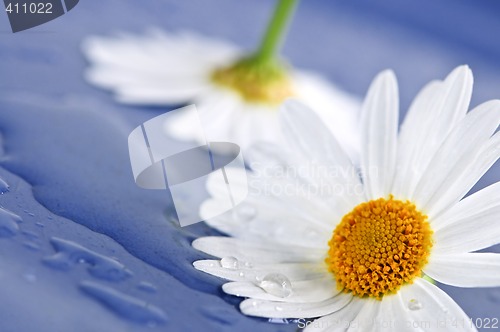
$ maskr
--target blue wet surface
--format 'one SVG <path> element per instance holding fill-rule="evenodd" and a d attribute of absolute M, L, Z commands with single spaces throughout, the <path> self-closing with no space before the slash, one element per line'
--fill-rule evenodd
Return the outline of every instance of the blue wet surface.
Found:
<path fill-rule="evenodd" d="M 16 34 L 10 32 L 6 16 L 0 13 L 0 131 L 2 135 L 0 154 L 0 264 L 0 331 L 197 331 L 295 331 L 296 325 L 271 324 L 264 320 L 243 316 L 237 309 L 239 299 L 222 294 L 220 279 L 195 271 L 190 263 L 205 256 L 190 248 L 190 242 L 196 237 L 216 233 L 202 223 L 182 228 L 174 221 L 171 201 L 167 192 L 140 189 L 134 184 L 128 158 L 127 136 L 134 127 L 168 109 L 123 106 L 114 103 L 109 94 L 89 86 L 81 76 L 87 64 L 80 53 L 80 43 L 85 36 L 123 31 L 140 33 L 151 27 L 170 29 L 189 29 L 230 40 L 248 49 L 257 42 L 272 5 L 270 1 L 125 1 L 113 0 L 99 1 L 83 0 L 71 12 L 43 26 Z M 435 3 L 429 0 L 411 4 L 390 0 L 375 4 L 369 1 L 303 1 L 283 52 L 295 65 L 319 71 L 356 95 L 363 95 L 372 77 L 383 68 L 393 67 L 399 77 L 403 111 L 420 87 L 428 81 L 444 75 L 459 64 L 468 63 L 474 71 L 476 82 L 472 105 L 500 96 L 500 44 L 496 41 L 500 27 L 500 5 L 490 1 L 461 2 L 446 0 Z M 442 286 L 474 318 L 500 318 L 500 289 L 467 290 Z M 498 164 L 473 190 L 500 179 Z"/>

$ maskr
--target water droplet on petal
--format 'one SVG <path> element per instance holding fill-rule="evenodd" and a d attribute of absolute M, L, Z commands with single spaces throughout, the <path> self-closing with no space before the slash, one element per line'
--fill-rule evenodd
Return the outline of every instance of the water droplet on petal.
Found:
<path fill-rule="evenodd" d="M 275 306 L 275 310 L 277 311 L 281 311 L 284 309 L 280 306 Z"/>
<path fill-rule="evenodd" d="M 253 307 L 257 307 L 258 306 L 258 302 L 256 301 L 252 301 L 252 303 L 251 303 Z"/>
<path fill-rule="evenodd" d="M 222 267 L 228 269 L 237 269 L 239 266 L 239 262 L 237 258 L 230 256 L 222 258 L 220 262 Z"/>
<path fill-rule="evenodd" d="M 256 217 L 257 213 L 257 209 L 252 205 L 247 203 L 243 203 L 241 204 L 235 208 L 234 212 L 234 216 L 235 220 L 239 221 L 248 222 L 252 220 Z"/>
<path fill-rule="evenodd" d="M 253 267 L 252 263 L 248 262 L 246 262 L 245 261 L 244 266 L 248 268 L 252 268 Z"/>
<path fill-rule="evenodd" d="M 240 277 L 244 277 L 245 276 L 244 272 L 240 272 L 239 275 Z"/>
<path fill-rule="evenodd" d="M 416 311 L 422 309 L 423 307 L 422 303 L 415 299 L 411 299 L 408 304 L 408 306 L 409 310 Z"/>
<path fill-rule="evenodd" d="M 308 229 L 305 234 L 307 238 L 312 239 L 314 239 L 318 237 L 318 232 L 316 230 L 312 229 Z"/>
<path fill-rule="evenodd" d="M 289 279 L 285 276 L 279 273 L 272 273 L 265 276 L 259 284 L 259 286 L 268 293 L 277 297 L 286 298 L 292 294 L 292 285 Z"/>

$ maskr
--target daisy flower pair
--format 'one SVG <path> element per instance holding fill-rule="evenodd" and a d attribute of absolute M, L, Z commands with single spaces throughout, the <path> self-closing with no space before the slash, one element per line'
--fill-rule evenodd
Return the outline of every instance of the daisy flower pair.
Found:
<path fill-rule="evenodd" d="M 464 198 L 466 194 L 500 156 L 500 134 L 494 134 L 500 121 L 500 101 L 488 101 L 467 113 L 472 91 L 472 74 L 467 66 L 456 68 L 444 81 L 434 81 L 425 86 L 414 100 L 398 133 L 398 89 L 395 75 L 390 70 L 379 74 L 370 87 L 362 108 L 362 142 L 359 168 L 354 165 L 331 131 L 309 108 L 297 101 L 286 102 L 281 113 L 283 132 L 291 149 L 275 148 L 269 144 L 257 146 L 248 157 L 253 172 L 250 176 L 250 196 L 232 212 L 205 221 L 211 226 L 225 233 L 230 237 L 203 237 L 192 242 L 194 248 L 219 258 L 193 262 L 196 269 L 229 280 L 222 288 L 226 293 L 247 298 L 239 306 L 245 315 L 273 318 L 296 318 L 300 327 L 315 331 L 472 331 L 477 330 L 462 309 L 444 292 L 434 284 L 433 280 L 459 287 L 500 287 L 500 254 L 474 252 L 500 243 L 500 182 Z M 226 191 L 209 180 L 207 187 L 212 197 L 202 205 L 202 215 L 217 207 Z"/>

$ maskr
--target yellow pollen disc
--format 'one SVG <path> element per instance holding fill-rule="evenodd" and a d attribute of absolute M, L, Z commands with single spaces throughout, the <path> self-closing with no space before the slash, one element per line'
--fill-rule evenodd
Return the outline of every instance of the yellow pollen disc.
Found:
<path fill-rule="evenodd" d="M 220 68 L 214 71 L 211 78 L 216 84 L 234 91 L 240 95 L 246 102 L 265 104 L 273 106 L 280 105 L 285 99 L 294 95 L 294 90 L 290 79 L 283 67 L 276 63 L 266 64 L 261 64 L 250 59 L 243 59 L 228 67 Z"/>
<path fill-rule="evenodd" d="M 388 199 L 381 198 L 360 204 L 349 213 L 345 215 L 334 231 L 329 244 L 330 248 L 326 260 L 329 270 L 334 274 L 339 287 L 360 297 L 368 296 L 380 299 L 384 294 L 395 293 L 404 283 L 411 283 L 415 277 L 421 276 L 423 267 L 427 262 L 432 243 L 432 233 L 426 216 L 416 209 L 415 205 L 408 201 L 395 200 L 392 196 Z"/>

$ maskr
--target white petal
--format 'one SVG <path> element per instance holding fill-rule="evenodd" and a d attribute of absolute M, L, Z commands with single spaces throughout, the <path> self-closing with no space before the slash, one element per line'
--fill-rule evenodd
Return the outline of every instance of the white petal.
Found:
<path fill-rule="evenodd" d="M 426 331 L 420 324 L 413 324 L 413 320 L 411 316 L 411 312 L 408 307 L 408 303 L 404 301 L 400 293 L 384 297 L 382 301 L 382 307 L 378 319 L 378 324 L 382 326 L 384 325 L 392 328 L 384 330 L 394 330 L 400 332 L 405 332 Z"/>
<path fill-rule="evenodd" d="M 273 318 L 307 318 L 323 316 L 339 310 L 343 308 L 351 301 L 352 297 L 351 295 L 341 293 L 330 299 L 321 302 L 305 303 L 295 303 L 277 302 L 260 300 L 248 299 L 240 303 L 240 309 L 245 315 Z"/>
<path fill-rule="evenodd" d="M 352 301 L 342 309 L 331 314 L 320 318 L 310 322 L 304 330 L 304 332 L 328 332 L 345 331 L 349 327 L 357 324 L 354 320 L 359 313 L 365 303 L 362 299 L 360 299 L 353 297 Z M 302 324 L 304 325 L 307 323 L 303 322 Z"/>
<path fill-rule="evenodd" d="M 184 86 L 180 86 L 173 88 L 167 87 L 160 85 L 151 85 L 143 84 L 136 86 L 123 86 L 115 88 L 116 100 L 119 102 L 126 104 L 156 105 L 179 104 L 193 100 L 196 95 L 200 94 L 209 89 L 209 86 L 198 82 L 192 82 L 191 84 Z"/>
<path fill-rule="evenodd" d="M 340 195 L 336 195 L 339 200 L 345 200 L 345 213 L 362 200 L 363 196 L 361 190 L 362 187 L 357 173 L 349 158 L 330 131 L 324 125 L 314 112 L 298 101 L 289 99 L 285 102 L 281 111 L 282 126 L 284 135 L 293 150 L 299 152 L 309 163 L 304 165 L 312 168 L 318 166 L 324 165 L 330 168 L 329 176 L 319 176 L 314 179 L 316 184 L 321 185 L 329 185 L 333 186 L 338 185 L 344 189 Z M 333 191 L 331 195 L 335 195 Z"/>
<path fill-rule="evenodd" d="M 397 83 L 396 79 L 392 71 L 384 71 L 375 78 L 369 89 L 363 106 L 362 115 L 362 133 L 363 137 L 362 141 L 361 164 L 366 193 L 368 199 L 374 199 L 389 196 L 394 176 L 396 161 L 398 118 L 399 101 Z"/>
<path fill-rule="evenodd" d="M 426 130 L 429 125 L 429 121 L 436 116 L 432 112 L 432 107 L 441 96 L 444 85 L 442 81 L 432 81 L 423 87 L 412 102 L 401 127 L 398 140 L 397 166 L 392 193 L 397 197 L 406 199 L 411 191 L 412 193 L 417 181 L 422 174 L 417 174 L 414 165 L 414 161 L 415 155 L 420 147 L 418 143 L 424 139 L 422 133 Z"/>
<path fill-rule="evenodd" d="M 468 158 L 455 166 L 453 170 L 453 174 L 449 178 L 454 177 L 457 181 L 451 181 L 443 199 L 446 199 L 443 204 L 444 206 L 451 207 L 461 199 L 477 182 L 500 157 L 500 133 L 497 132 L 479 148 L 472 158 Z M 428 214 L 431 218 L 431 220 L 438 220 L 440 213 L 446 212 L 446 208 L 436 209 L 436 212 L 432 211 L 429 211 L 435 214 Z"/>
<path fill-rule="evenodd" d="M 245 262 L 277 263 L 290 262 L 313 262 L 322 261 L 325 252 L 322 250 L 317 250 L 301 247 L 299 243 L 294 246 L 285 246 L 274 244 L 269 244 L 265 243 L 244 241 L 240 239 L 225 237 L 203 237 L 193 241 L 192 246 L 196 249 L 204 252 L 213 256 L 221 258 L 231 256 Z"/>
<path fill-rule="evenodd" d="M 430 162 L 416 188 L 413 197 L 419 208 L 425 211 L 432 218 L 462 198 L 470 188 L 466 188 L 464 191 L 451 190 L 456 182 L 461 182 L 462 173 L 469 172 L 469 166 L 474 160 L 480 149 L 496 130 L 500 121 L 500 101 L 489 101 L 479 106 L 470 112 L 466 116 L 452 131 L 447 137 Z"/>
<path fill-rule="evenodd" d="M 114 91 L 117 96 L 118 101 L 125 103 L 159 105 L 171 103 L 181 103 L 189 101 L 201 94 L 210 87 L 209 76 L 211 71 L 220 66 L 228 63 L 236 57 L 238 53 L 233 46 L 216 40 L 210 40 L 191 33 L 184 33 L 170 34 L 154 31 L 142 36 L 132 36 L 126 35 L 116 38 L 105 38 L 93 37 L 86 40 L 83 44 L 83 50 L 92 65 L 86 74 L 87 79 L 94 84 Z"/>
<path fill-rule="evenodd" d="M 227 201 L 227 189 L 224 184 L 214 180 L 214 176 L 209 176 L 207 183 L 207 189 L 213 198 L 205 201 L 201 207 L 200 214 L 210 226 L 234 237 L 251 240 L 272 242 L 293 246 L 299 243 L 304 247 L 315 248 L 327 251 L 328 247 L 327 243 L 331 236 L 334 224 L 342 217 L 331 212 L 335 202 L 324 207 L 323 201 L 292 194 L 274 195 L 273 190 L 291 189 L 294 184 L 282 182 L 277 179 L 268 180 L 265 176 L 255 176 L 248 171 L 249 196 L 233 210 L 209 219 L 204 216 L 213 216 L 220 208 L 221 201 Z M 231 187 L 235 188 L 239 183 L 233 182 Z"/>
<path fill-rule="evenodd" d="M 400 197 L 407 199 L 412 199 L 414 189 L 427 166 L 444 140 L 452 129 L 466 114 L 471 97 L 473 80 L 472 73 L 467 66 L 460 66 L 451 72 L 442 84 L 431 83 L 431 87 L 425 87 L 420 96 L 421 99 L 430 98 L 427 102 L 423 100 L 416 101 L 410 116 L 406 118 L 403 124 L 401 138 L 405 140 L 399 147 L 398 155 L 402 156 L 402 166 L 395 182 L 398 187 Z"/>
<path fill-rule="evenodd" d="M 457 303 L 442 290 L 421 278 L 417 278 L 412 285 L 403 286 L 399 293 L 405 306 L 404 310 L 409 317 L 408 323 L 414 326 L 418 326 L 425 331 L 476 331 L 475 327 L 472 326 L 468 316 L 463 311 Z M 410 301 L 421 305 L 421 309 L 410 310 Z"/>
<path fill-rule="evenodd" d="M 187 117 L 184 113 L 179 113 L 171 116 L 165 124 L 165 131 L 171 136 L 177 139 L 187 141 L 196 141 L 202 144 L 206 144 L 206 141 L 225 141 L 234 142 L 228 138 L 228 132 L 231 127 L 230 125 L 233 119 L 235 114 L 241 106 L 241 103 L 231 94 L 216 88 L 212 88 L 196 98 L 194 102 L 197 106 L 198 112 L 204 131 L 203 133 L 197 132 L 197 127 L 192 125 L 189 121 L 191 121 L 191 117 Z"/>
<path fill-rule="evenodd" d="M 463 253 L 446 255 L 433 254 L 430 259 L 429 263 L 424 267 L 424 272 L 437 281 L 454 286 L 461 287 L 495 287 L 500 286 L 500 254 L 488 253 Z"/>
<path fill-rule="evenodd" d="M 311 218 L 305 218 L 294 213 L 295 209 L 291 207 L 287 209 L 285 204 L 275 199 L 269 198 L 267 204 L 261 199 L 262 202 L 258 204 L 247 198 L 245 202 L 242 203 L 230 211 L 210 219 L 206 219 L 206 223 L 212 227 L 231 236 L 244 240 L 263 241 L 280 245 L 285 245 L 294 246 L 300 242 L 300 247 L 323 250 L 325 253 L 328 249 L 328 241 L 332 235 L 332 229 L 325 230 L 318 222 L 311 222 Z M 220 201 L 212 199 L 204 202 L 201 209 L 201 215 L 213 215 L 212 210 L 216 212 L 220 210 Z"/>
<path fill-rule="evenodd" d="M 359 164 L 360 139 L 359 116 L 361 105 L 360 100 L 348 94 L 324 79 L 317 74 L 301 70 L 292 73 L 292 78 L 298 97 L 304 104 L 312 109 L 321 119 L 325 126 L 329 128 L 332 133 L 348 155 L 355 164 Z"/>
<path fill-rule="evenodd" d="M 352 323 L 347 330 L 352 332 L 355 331 L 379 331 L 379 329 L 373 324 L 377 317 L 380 311 L 381 307 L 381 302 L 375 299 L 371 298 L 363 299 L 363 306 L 359 312 L 354 319 Z"/>
<path fill-rule="evenodd" d="M 433 224 L 435 244 L 434 243 L 433 251 L 443 254 L 450 253 L 462 253 L 474 251 L 489 247 L 500 242 L 500 182 L 497 182 L 464 199 L 443 214 L 436 218 Z"/>
<path fill-rule="evenodd" d="M 222 267 L 219 260 L 200 260 L 194 262 L 193 266 L 200 271 L 229 280 L 234 281 L 257 282 L 270 273 L 279 273 L 285 275 L 290 281 L 314 280 L 321 279 L 331 275 L 322 264 L 314 263 L 253 263 L 242 261 L 238 261 L 238 266 L 234 268 L 230 268 Z"/>
<path fill-rule="evenodd" d="M 222 288 L 226 293 L 243 297 L 248 297 L 253 299 L 283 302 L 299 303 L 318 302 L 332 298 L 340 292 L 337 288 L 334 278 L 332 274 L 328 274 L 323 278 L 310 280 L 296 281 L 292 282 L 292 292 L 290 296 L 283 298 L 270 294 L 258 286 L 259 281 L 247 282 L 232 282 L 224 284 Z"/>

